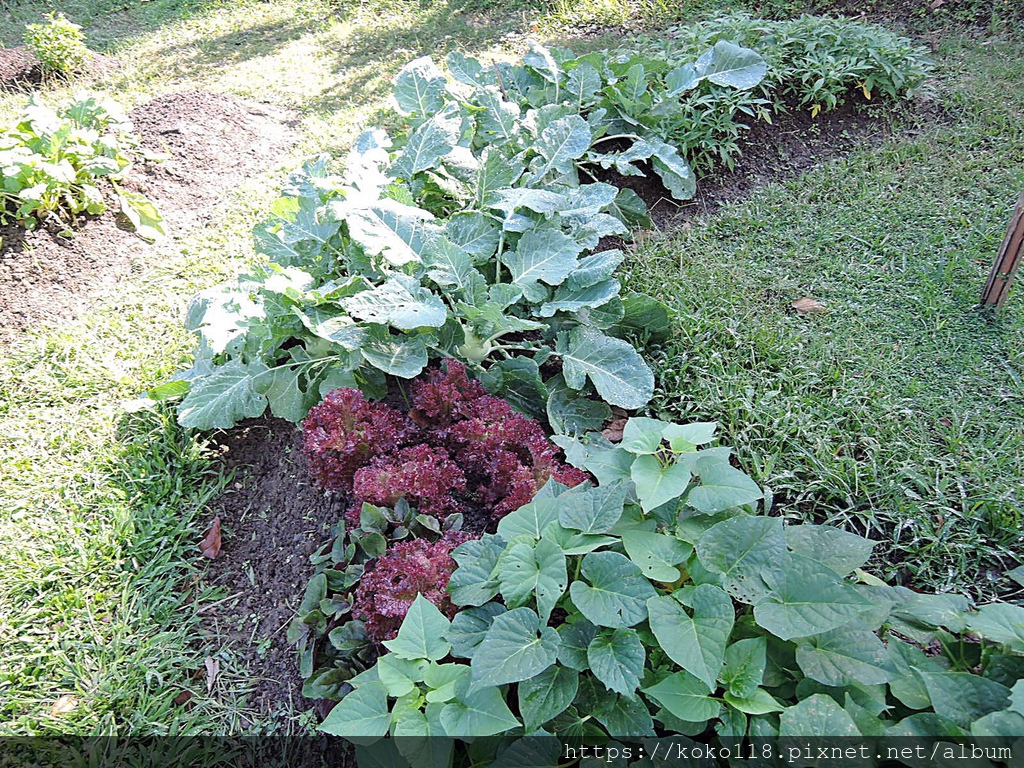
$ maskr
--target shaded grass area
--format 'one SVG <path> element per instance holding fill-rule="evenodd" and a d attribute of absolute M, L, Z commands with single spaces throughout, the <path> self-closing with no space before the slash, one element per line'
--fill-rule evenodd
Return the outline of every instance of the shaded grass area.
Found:
<path fill-rule="evenodd" d="M 1001 574 L 1020 559 L 1024 479 L 1024 314 L 1019 294 L 996 319 L 977 309 L 978 296 L 1024 181 L 1024 47 L 1009 43 L 980 47 L 954 38 L 941 50 L 949 115 L 947 125 L 919 118 L 900 138 L 764 190 L 681 233 L 655 240 L 634 254 L 630 287 L 656 294 L 679 312 L 675 338 L 656 355 L 661 388 L 654 407 L 674 419 L 717 419 L 744 467 L 773 494 L 776 513 L 845 526 L 879 540 L 875 566 L 883 577 L 923 588 L 989 597 L 1015 588 Z M 789 304 L 806 295 L 827 305 L 825 314 L 800 318 Z"/>

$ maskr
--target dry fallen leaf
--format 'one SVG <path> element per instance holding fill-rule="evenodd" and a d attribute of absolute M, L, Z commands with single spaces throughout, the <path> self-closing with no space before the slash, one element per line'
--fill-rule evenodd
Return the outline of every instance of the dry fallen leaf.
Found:
<path fill-rule="evenodd" d="M 929 7 L 933 10 L 937 9 L 945 4 L 946 0 L 934 0 Z"/>
<path fill-rule="evenodd" d="M 206 673 L 206 680 L 208 693 L 212 693 L 213 687 L 218 676 L 220 667 L 219 662 L 216 658 L 211 657 L 207 657 L 204 662 Z"/>
<path fill-rule="evenodd" d="M 191 691 L 185 690 L 177 695 L 174 700 L 174 704 L 178 706 L 182 706 L 188 702 L 191 699 L 192 695 Z"/>
<path fill-rule="evenodd" d="M 219 555 L 221 548 L 221 523 L 218 515 L 214 520 L 209 530 L 199 546 L 201 551 L 204 556 L 210 559 L 214 559 Z"/>
<path fill-rule="evenodd" d="M 825 305 L 809 297 L 804 297 L 792 302 L 791 306 L 795 309 L 800 316 L 819 314 L 826 310 Z"/>
<path fill-rule="evenodd" d="M 50 716 L 57 716 L 71 712 L 77 705 L 77 697 L 70 695 L 61 695 L 51 707 L 50 712 Z"/>

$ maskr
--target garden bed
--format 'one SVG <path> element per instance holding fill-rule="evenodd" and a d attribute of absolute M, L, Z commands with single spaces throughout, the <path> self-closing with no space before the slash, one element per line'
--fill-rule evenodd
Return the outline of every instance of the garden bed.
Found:
<path fill-rule="evenodd" d="M 162 96 L 131 111 L 130 116 L 144 148 L 171 154 L 167 162 L 135 168 L 124 185 L 153 199 L 165 219 L 171 238 L 212 223 L 213 207 L 243 181 L 269 166 L 294 139 L 288 114 L 222 94 L 193 91 Z M 106 215 L 85 218 L 72 237 L 63 237 L 59 226 L 44 226 L 29 233 L 13 222 L 0 228 L 0 293 L 5 299 L 0 308 L 0 341 L 41 324 L 55 324 L 77 315 L 89 304 L 89 296 L 110 288 L 154 249 L 133 233 L 114 203 Z"/>

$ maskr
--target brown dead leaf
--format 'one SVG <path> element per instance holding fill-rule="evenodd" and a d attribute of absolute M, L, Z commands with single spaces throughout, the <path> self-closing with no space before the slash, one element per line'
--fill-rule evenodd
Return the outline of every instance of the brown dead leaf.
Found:
<path fill-rule="evenodd" d="M 602 431 L 602 435 L 611 442 L 621 442 L 623 435 L 623 431 L 628 419 L 622 418 L 611 420 Z"/>
<path fill-rule="evenodd" d="M 201 551 L 204 556 L 210 559 L 216 559 L 220 552 L 221 548 L 221 523 L 218 515 L 214 520 L 209 530 L 199 546 Z"/>
<path fill-rule="evenodd" d="M 192 697 L 192 692 L 187 690 L 183 690 L 177 695 L 173 701 L 175 705 L 182 706 L 186 704 Z"/>
<path fill-rule="evenodd" d="M 218 659 L 211 657 L 207 657 L 204 662 L 204 664 L 206 671 L 206 680 L 208 693 L 212 693 L 213 688 L 219 673 L 220 665 Z"/>
<path fill-rule="evenodd" d="M 946 0 L 934 0 L 930 5 L 931 10 L 935 10 L 946 4 Z"/>
<path fill-rule="evenodd" d="M 822 313 L 827 310 L 825 306 L 816 300 L 809 297 L 804 297 L 792 302 L 791 306 L 797 311 L 798 315 L 803 316 L 813 315 Z"/>
<path fill-rule="evenodd" d="M 78 702 L 76 697 L 71 695 L 62 695 L 55 701 L 50 710 L 50 715 L 55 717 L 61 715 L 69 713 L 76 708 Z"/>

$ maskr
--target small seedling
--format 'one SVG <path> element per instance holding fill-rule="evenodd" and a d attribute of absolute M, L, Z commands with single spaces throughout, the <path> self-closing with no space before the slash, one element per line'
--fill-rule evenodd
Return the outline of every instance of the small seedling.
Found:
<path fill-rule="evenodd" d="M 66 75 L 82 70 L 91 58 L 91 53 L 85 44 L 85 37 L 80 25 L 74 24 L 61 13 L 51 13 L 46 16 L 50 22 L 26 25 L 24 40 L 42 64 L 46 71 Z"/>

